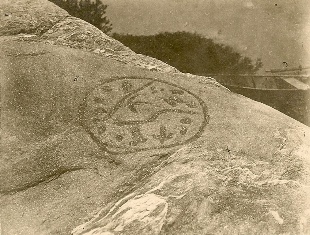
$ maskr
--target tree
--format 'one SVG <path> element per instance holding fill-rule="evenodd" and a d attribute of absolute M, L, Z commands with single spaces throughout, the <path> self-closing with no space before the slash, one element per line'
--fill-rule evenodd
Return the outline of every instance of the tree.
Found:
<path fill-rule="evenodd" d="M 108 6 L 103 4 L 100 0 L 49 0 L 65 10 L 71 15 L 75 17 L 79 18 L 95 26 L 105 33 L 109 33 L 112 29 L 112 25 L 105 15 L 106 14 L 106 10 Z"/>
<path fill-rule="evenodd" d="M 250 58 L 242 56 L 231 47 L 223 44 L 216 43 L 212 40 L 195 33 L 183 32 L 176 32 L 172 33 L 168 32 L 164 32 L 156 35 L 144 36 L 125 35 L 113 33 L 113 37 L 127 46 L 137 53 L 144 54 L 156 58 L 169 64 L 181 71 L 184 72 L 200 75 L 215 74 L 252 74 L 258 71 L 262 66 L 261 60 L 259 59 L 254 63 Z"/>

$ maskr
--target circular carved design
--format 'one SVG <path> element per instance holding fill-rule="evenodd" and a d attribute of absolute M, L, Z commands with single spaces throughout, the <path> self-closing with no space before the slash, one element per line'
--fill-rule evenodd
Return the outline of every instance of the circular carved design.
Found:
<path fill-rule="evenodd" d="M 110 153 L 128 153 L 146 150 L 169 148 L 179 146 L 189 142 L 199 137 L 208 122 L 207 108 L 202 100 L 194 94 L 179 86 L 174 84 L 159 80 L 147 78 L 125 77 L 106 81 L 90 92 L 85 98 L 80 113 L 83 126 L 98 145 L 106 151 Z"/>

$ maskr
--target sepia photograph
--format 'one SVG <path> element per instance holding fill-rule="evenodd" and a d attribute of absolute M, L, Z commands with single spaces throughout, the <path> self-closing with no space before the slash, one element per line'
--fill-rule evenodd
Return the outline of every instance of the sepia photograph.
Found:
<path fill-rule="evenodd" d="M 310 235 L 310 1 L 306 0 L 56 0 L 0 0 L 0 235 Z"/>

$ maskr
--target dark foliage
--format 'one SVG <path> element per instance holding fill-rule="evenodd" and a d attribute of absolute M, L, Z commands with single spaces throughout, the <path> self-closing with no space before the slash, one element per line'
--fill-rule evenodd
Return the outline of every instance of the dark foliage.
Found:
<path fill-rule="evenodd" d="M 65 10 L 71 15 L 75 17 L 79 18 L 95 26 L 101 30 L 105 33 L 109 33 L 112 29 L 112 25 L 105 15 L 107 7 L 107 5 L 105 5 L 99 0 L 49 0 Z"/>
<path fill-rule="evenodd" d="M 137 36 L 131 35 L 113 34 L 113 37 L 127 46 L 137 53 L 144 54 L 156 58 L 169 64 L 184 72 L 201 75 L 212 74 L 252 74 L 258 71 L 263 66 L 261 61 L 259 58 L 254 65 L 250 58 L 242 56 L 231 47 L 221 44 L 215 43 L 212 39 L 208 39 L 198 34 L 186 32 L 177 32 L 173 33 L 165 32 L 156 35 L 146 36 Z"/>

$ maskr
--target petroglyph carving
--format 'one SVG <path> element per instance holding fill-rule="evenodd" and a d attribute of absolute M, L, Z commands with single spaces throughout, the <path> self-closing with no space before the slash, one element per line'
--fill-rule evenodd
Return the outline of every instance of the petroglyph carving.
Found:
<path fill-rule="evenodd" d="M 194 94 L 177 85 L 163 81 L 147 78 L 126 77 L 110 80 L 105 82 L 90 92 L 85 98 L 80 113 L 83 126 L 97 144 L 106 151 L 112 153 L 127 153 L 153 149 L 169 148 L 185 144 L 199 137 L 199 136 L 208 122 L 209 117 L 207 113 L 207 109 L 203 101 Z"/>

